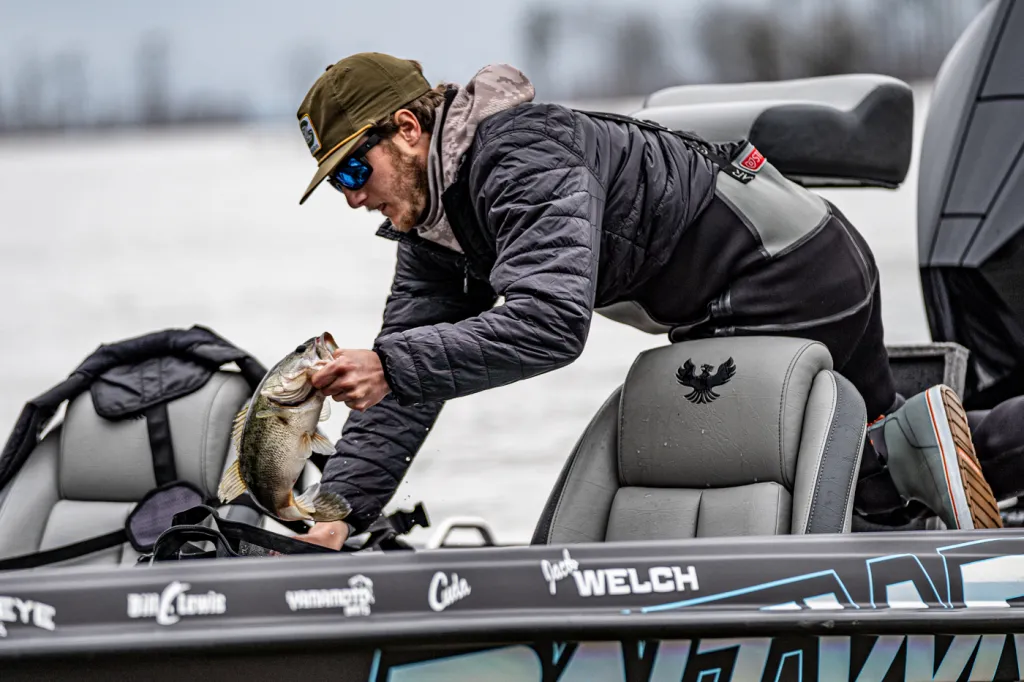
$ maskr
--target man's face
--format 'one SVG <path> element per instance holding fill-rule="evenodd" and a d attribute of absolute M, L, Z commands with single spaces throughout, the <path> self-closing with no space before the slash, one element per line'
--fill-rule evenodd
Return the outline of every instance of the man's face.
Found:
<path fill-rule="evenodd" d="M 390 139 L 383 140 L 367 152 L 366 159 L 374 170 L 364 186 L 357 190 L 343 189 L 344 194 L 351 208 L 364 207 L 371 211 L 380 211 L 400 231 L 407 232 L 415 226 L 427 205 L 428 197 L 427 155 L 429 148 L 429 135 L 419 134 L 418 125 L 412 135 L 404 127 Z"/>

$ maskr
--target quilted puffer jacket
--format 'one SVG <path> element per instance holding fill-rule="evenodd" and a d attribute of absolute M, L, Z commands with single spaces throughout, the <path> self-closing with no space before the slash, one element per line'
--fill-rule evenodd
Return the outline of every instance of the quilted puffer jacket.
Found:
<path fill-rule="evenodd" d="M 354 507 L 349 522 L 359 532 L 371 523 L 392 496 L 446 401 L 561 368 L 577 359 L 585 346 L 594 310 L 652 332 L 702 328 L 713 336 L 716 324 L 752 330 L 767 320 L 776 329 L 789 318 L 833 313 L 845 297 L 874 289 L 864 256 L 846 261 L 861 264 L 846 273 L 829 271 L 835 294 L 823 286 L 809 287 L 799 273 L 830 264 L 792 256 L 795 250 L 821 255 L 859 249 L 838 229 L 827 239 L 809 239 L 830 220 L 827 202 L 784 179 L 767 164 L 748 186 L 719 171 L 723 164 L 682 136 L 632 122 L 573 110 L 562 106 L 529 102 L 490 116 L 479 125 L 455 181 L 443 194 L 444 210 L 463 254 L 408 233 L 399 233 L 386 222 L 377 233 L 398 241 L 394 279 L 374 348 L 382 360 L 391 394 L 367 411 L 351 413 L 323 477 L 323 487 L 343 495 Z"/>

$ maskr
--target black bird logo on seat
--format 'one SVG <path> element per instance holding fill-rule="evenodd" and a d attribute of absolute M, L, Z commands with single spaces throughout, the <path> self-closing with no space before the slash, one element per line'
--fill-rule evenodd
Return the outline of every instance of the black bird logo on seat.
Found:
<path fill-rule="evenodd" d="M 684 397 L 695 404 L 706 404 L 712 402 L 720 397 L 713 389 L 729 382 L 736 372 L 736 365 L 731 357 L 720 365 L 715 373 L 711 374 L 713 366 L 708 364 L 701 364 L 702 371 L 699 376 L 695 374 L 695 366 L 690 358 L 677 370 L 676 376 L 678 383 L 694 389 Z"/>

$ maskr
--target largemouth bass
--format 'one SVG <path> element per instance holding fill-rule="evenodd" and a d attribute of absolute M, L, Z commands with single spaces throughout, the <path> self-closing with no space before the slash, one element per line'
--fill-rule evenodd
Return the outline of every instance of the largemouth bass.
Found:
<path fill-rule="evenodd" d="M 232 437 L 238 458 L 226 472 L 218 488 L 218 499 L 226 503 L 246 492 L 268 513 L 285 521 L 306 520 L 321 522 L 343 520 L 352 510 L 342 497 L 320 489 L 319 483 L 310 486 L 298 496 L 293 496 L 293 488 L 312 452 L 329 455 L 335 452 L 334 445 L 316 427 L 330 416 L 329 401 L 311 385 L 311 376 L 332 358 L 337 346 L 329 333 L 325 332 L 299 346 L 270 369 L 235 418 Z"/>

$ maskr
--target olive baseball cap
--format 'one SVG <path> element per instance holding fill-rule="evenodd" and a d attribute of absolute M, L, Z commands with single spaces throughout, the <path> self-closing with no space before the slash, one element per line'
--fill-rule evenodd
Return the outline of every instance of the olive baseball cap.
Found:
<path fill-rule="evenodd" d="M 387 121 L 394 112 L 431 90 L 418 63 L 381 53 L 369 52 L 349 56 L 328 67 L 312 86 L 299 107 L 297 114 L 300 130 L 319 168 L 299 201 L 301 205 L 316 188 L 358 144 L 366 131 Z"/>

